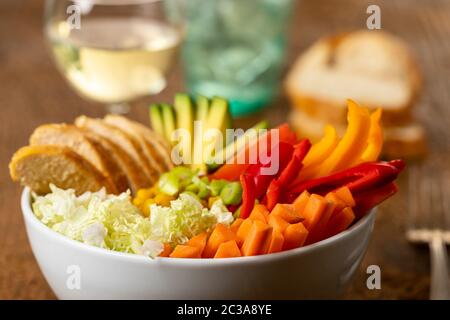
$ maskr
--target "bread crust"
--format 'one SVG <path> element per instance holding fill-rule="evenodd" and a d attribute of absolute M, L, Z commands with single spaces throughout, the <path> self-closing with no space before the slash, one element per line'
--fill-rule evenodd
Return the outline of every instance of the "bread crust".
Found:
<path fill-rule="evenodd" d="M 88 191 L 97 191 L 104 187 L 109 194 L 115 191 L 115 187 L 88 161 L 67 147 L 52 145 L 35 145 L 22 147 L 13 156 L 9 166 L 11 178 L 15 181 L 19 181 L 22 185 L 30 187 L 30 189 L 38 194 L 45 194 L 50 192 L 49 184 L 53 184 L 62 189 L 74 189 L 78 195 Z"/>

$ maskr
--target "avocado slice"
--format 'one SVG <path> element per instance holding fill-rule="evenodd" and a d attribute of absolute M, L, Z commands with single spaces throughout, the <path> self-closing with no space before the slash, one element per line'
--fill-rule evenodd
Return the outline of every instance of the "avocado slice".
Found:
<path fill-rule="evenodd" d="M 200 174 L 204 174 L 208 172 L 205 164 L 203 162 L 203 154 L 202 150 L 203 146 L 203 135 L 209 111 L 209 107 L 210 103 L 208 98 L 201 95 L 197 95 L 195 100 L 196 102 L 195 117 L 196 121 L 201 122 L 202 130 L 198 127 L 199 123 L 196 123 L 197 127 L 197 131 L 194 124 L 193 143 L 193 151 L 192 160 L 193 160 L 191 168 L 199 170 Z"/>
<path fill-rule="evenodd" d="M 175 96 L 175 101 L 174 106 L 176 114 L 176 125 L 177 129 L 184 129 L 188 132 L 190 136 L 185 138 L 190 138 L 179 142 L 182 143 L 181 148 L 182 156 L 185 164 L 191 164 L 191 157 L 193 137 L 194 113 L 192 103 L 190 97 L 186 94 L 177 93 Z"/>
<path fill-rule="evenodd" d="M 174 141 L 172 141 L 172 132 L 176 129 L 175 124 L 175 116 L 173 108 L 170 105 L 166 104 L 162 104 L 161 106 L 161 110 L 162 118 L 164 126 L 164 135 L 168 141 L 173 145 Z"/>
<path fill-rule="evenodd" d="M 207 119 L 209 110 L 209 99 L 204 96 L 198 95 L 196 98 L 196 119 L 197 121 L 201 121 L 205 123 Z"/>
<path fill-rule="evenodd" d="M 164 125 L 160 108 L 158 104 L 151 104 L 149 108 L 149 112 L 150 122 L 152 127 L 154 131 L 163 136 L 165 136 L 164 127 Z"/>
<path fill-rule="evenodd" d="M 213 159 L 210 159 L 207 163 L 208 171 L 215 170 L 228 160 L 227 155 L 228 154 L 233 152 L 233 155 L 237 153 L 241 149 L 245 146 L 246 143 L 249 143 L 256 139 L 258 135 L 258 131 L 262 129 L 268 129 L 268 122 L 264 120 L 259 122 L 252 127 L 253 130 L 248 130 L 242 135 L 238 137 L 235 141 L 230 143 L 218 154 L 217 154 L 215 158 L 224 160 L 221 164 L 214 163 Z"/>
<path fill-rule="evenodd" d="M 204 135 L 210 129 L 218 129 L 222 134 L 223 140 L 225 140 L 225 130 L 229 124 L 230 119 L 228 102 L 224 98 L 214 97 L 212 100 L 206 123 L 204 127 Z M 216 140 L 207 139 L 210 140 L 203 143 L 203 150 L 205 159 L 212 157 L 215 150 Z"/>

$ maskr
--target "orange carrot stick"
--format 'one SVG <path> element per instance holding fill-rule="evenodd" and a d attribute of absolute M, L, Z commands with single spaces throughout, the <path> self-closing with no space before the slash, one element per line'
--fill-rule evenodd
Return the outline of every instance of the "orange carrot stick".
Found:
<path fill-rule="evenodd" d="M 201 258 L 201 252 L 199 248 L 197 247 L 193 247 L 185 245 L 177 245 L 173 251 L 170 255 L 171 258 Z"/>
<path fill-rule="evenodd" d="M 169 257 L 169 256 L 173 250 L 172 246 L 170 244 L 166 243 L 163 243 L 164 247 L 163 251 L 159 254 L 159 257 Z"/>
<path fill-rule="evenodd" d="M 290 204 L 283 204 L 280 203 L 276 204 L 271 213 L 271 215 L 274 215 L 279 216 L 289 223 L 297 223 L 303 220 L 303 217 L 295 210 L 294 205 Z"/>
<path fill-rule="evenodd" d="M 240 218 L 238 218 L 231 224 L 230 228 L 236 235 L 238 231 L 242 223 L 243 223 L 244 219 Z"/>
<path fill-rule="evenodd" d="M 299 195 L 293 203 L 295 210 L 299 215 L 303 215 L 302 214 L 307 203 L 309 199 L 310 195 L 308 191 L 306 190 Z"/>
<path fill-rule="evenodd" d="M 345 202 L 347 206 L 354 207 L 355 205 L 355 201 L 348 187 L 342 187 L 338 189 L 333 191 L 341 200 Z"/>
<path fill-rule="evenodd" d="M 251 229 L 242 246 L 241 251 L 244 256 L 249 256 L 261 254 L 263 253 L 263 246 L 265 241 L 267 237 L 270 233 L 272 229 L 270 226 L 256 219 L 253 224 Z"/>
<path fill-rule="evenodd" d="M 289 223 L 282 218 L 282 217 L 276 215 L 272 215 L 272 213 L 269 217 L 269 221 L 268 224 L 274 229 L 278 230 L 282 233 L 284 233 L 285 230 L 289 224 Z"/>
<path fill-rule="evenodd" d="M 265 243 L 264 246 L 263 252 L 266 254 L 274 253 L 282 251 L 283 247 L 284 239 L 284 237 L 281 231 L 276 229 L 273 229 L 271 234 L 267 238 Z"/>
<path fill-rule="evenodd" d="M 244 220 L 240 226 L 236 234 L 237 238 L 237 243 L 240 248 L 243 244 L 245 239 L 249 233 L 253 224 L 254 220 L 248 218 Z"/>
<path fill-rule="evenodd" d="M 352 209 L 350 207 L 346 207 L 331 218 L 328 224 L 325 234 L 326 238 L 333 236 L 347 229 L 355 219 L 355 216 Z"/>
<path fill-rule="evenodd" d="M 208 236 L 209 235 L 205 232 L 204 232 L 200 234 L 196 236 L 195 236 L 189 240 L 186 244 L 186 245 L 199 248 L 201 253 L 202 253 L 205 248 L 207 242 Z"/>
<path fill-rule="evenodd" d="M 283 250 L 287 250 L 295 248 L 302 246 L 305 242 L 308 236 L 308 231 L 303 224 L 304 223 L 299 222 L 301 223 L 293 224 L 289 225 L 286 229 L 284 233 L 284 239 Z"/>
<path fill-rule="evenodd" d="M 215 258 L 223 258 L 240 257 L 241 253 L 237 244 L 235 240 L 231 240 L 220 244 L 220 245 L 214 257 Z"/>
<path fill-rule="evenodd" d="M 312 194 L 309 199 L 307 203 L 303 212 L 303 215 L 305 219 L 303 222 L 304 226 L 310 231 L 314 229 L 320 220 L 324 211 L 327 207 L 327 202 L 324 197 L 316 194 Z"/>
<path fill-rule="evenodd" d="M 222 224 L 217 224 L 210 236 L 208 240 L 204 250 L 202 256 L 206 258 L 213 258 L 215 254 L 221 243 L 231 240 L 235 240 L 236 236 L 231 230 L 230 228 Z"/>
<path fill-rule="evenodd" d="M 247 218 L 255 220 L 259 220 L 263 222 L 267 223 L 268 215 L 269 217 L 269 212 L 267 208 L 262 204 L 256 204 L 251 212 L 250 216 Z"/>

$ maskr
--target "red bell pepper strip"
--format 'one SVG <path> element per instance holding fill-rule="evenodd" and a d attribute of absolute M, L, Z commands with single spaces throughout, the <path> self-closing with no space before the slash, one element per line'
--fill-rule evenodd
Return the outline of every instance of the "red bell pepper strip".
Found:
<path fill-rule="evenodd" d="M 240 176 L 240 180 L 242 187 L 243 191 L 242 196 L 242 203 L 240 209 L 240 218 L 244 219 L 249 216 L 254 206 L 256 198 L 255 195 L 255 183 L 254 176 L 249 174 L 243 174 Z"/>
<path fill-rule="evenodd" d="M 300 142 L 299 144 L 294 147 L 294 151 L 291 159 L 287 165 L 281 173 L 277 179 L 272 180 L 267 190 L 266 197 L 266 204 L 267 208 L 271 211 L 275 205 L 279 202 L 280 193 L 287 188 L 290 183 L 297 177 L 303 165 L 302 162 L 309 150 L 310 150 L 311 144 L 309 140 L 305 139 Z"/>
<path fill-rule="evenodd" d="M 249 166 L 245 173 L 249 174 L 253 176 L 255 181 L 255 195 L 257 199 L 262 198 L 265 194 L 268 187 L 275 177 L 277 177 L 285 168 L 288 164 L 292 156 L 294 149 L 292 145 L 284 142 L 280 142 L 280 143 L 273 147 L 268 157 L 269 160 L 265 164 L 260 163 Z M 279 167 L 271 174 L 266 174 L 269 168 L 275 164 Z"/>
<path fill-rule="evenodd" d="M 307 180 L 293 186 L 292 187 L 287 200 L 293 200 L 298 195 L 305 190 L 307 190 L 312 193 L 317 193 L 322 195 L 340 187 L 346 186 L 349 188 L 353 195 L 385 185 L 395 180 L 405 165 L 401 159 L 388 162 L 374 162 L 364 163 L 329 176 L 319 178 L 311 180 Z"/>
<path fill-rule="evenodd" d="M 365 214 L 371 209 L 377 205 L 390 197 L 395 194 L 399 190 L 395 182 L 391 182 L 375 189 L 371 189 L 357 195 L 355 197 L 356 206 L 353 208 L 356 218 L 357 219 L 361 218 Z"/>
<path fill-rule="evenodd" d="M 261 155 L 266 152 L 268 147 L 272 148 L 272 138 L 273 130 L 278 130 L 278 135 L 279 141 L 273 141 L 273 146 L 279 142 L 282 142 L 293 145 L 297 142 L 296 134 L 290 129 L 288 124 L 283 124 L 278 127 L 267 132 L 241 150 L 229 161 L 221 166 L 217 171 L 210 175 L 210 179 L 224 179 L 230 181 L 236 181 L 240 179 L 240 175 L 246 171 L 251 164 L 249 163 L 250 157 L 250 151 L 257 146 L 258 150 L 258 155 Z M 244 163 L 240 163 L 241 159 L 245 159 Z M 264 139 L 266 143 L 259 143 Z"/>

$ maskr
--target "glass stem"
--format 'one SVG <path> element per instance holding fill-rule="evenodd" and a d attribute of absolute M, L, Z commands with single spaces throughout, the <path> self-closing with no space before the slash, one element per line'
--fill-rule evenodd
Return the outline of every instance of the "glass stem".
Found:
<path fill-rule="evenodd" d="M 113 103 L 115 104 L 110 104 L 106 106 L 106 111 L 107 113 L 116 114 L 125 114 L 129 113 L 130 109 L 130 108 L 129 104 L 125 103 Z"/>

